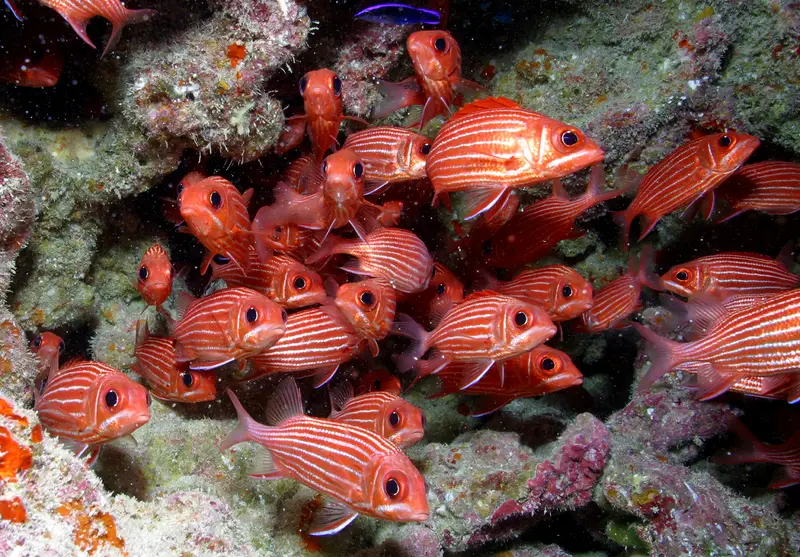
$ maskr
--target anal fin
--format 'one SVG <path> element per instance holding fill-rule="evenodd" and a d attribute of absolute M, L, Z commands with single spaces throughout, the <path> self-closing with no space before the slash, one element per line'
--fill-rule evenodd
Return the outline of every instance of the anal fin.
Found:
<path fill-rule="evenodd" d="M 309 534 L 315 536 L 332 535 L 338 533 L 352 522 L 359 514 L 354 511 L 343 503 L 331 500 L 327 500 L 323 505 L 315 514 L 309 529 Z"/>
<path fill-rule="evenodd" d="M 259 445 L 254 456 L 251 464 L 251 468 L 248 474 L 251 477 L 260 479 L 271 480 L 281 479 L 285 477 L 276 467 L 273 460 L 272 455 L 269 450 Z"/>

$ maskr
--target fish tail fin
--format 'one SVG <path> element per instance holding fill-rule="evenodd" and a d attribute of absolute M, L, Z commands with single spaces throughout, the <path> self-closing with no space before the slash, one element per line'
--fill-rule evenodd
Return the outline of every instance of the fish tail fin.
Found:
<path fill-rule="evenodd" d="M 232 402 L 237 412 L 238 422 L 236 426 L 221 443 L 219 446 L 220 452 L 223 452 L 235 445 L 244 442 L 253 440 L 250 432 L 252 428 L 256 423 L 254 419 L 249 415 L 231 389 L 225 389 Z"/>
<path fill-rule="evenodd" d="M 645 245 L 642 250 L 639 261 L 636 279 L 640 284 L 657 291 L 664 290 L 661 278 L 652 271 L 655 263 L 655 250 L 651 245 Z"/>
<path fill-rule="evenodd" d="M 633 326 L 646 342 L 646 351 L 651 363 L 650 367 L 647 372 L 640 380 L 637 389 L 640 392 L 649 388 L 660 378 L 675 367 L 680 361 L 682 344 L 662 337 L 653 331 L 638 323 L 633 323 Z"/>
<path fill-rule="evenodd" d="M 614 221 L 621 229 L 620 234 L 620 251 L 627 252 L 629 248 L 630 238 L 629 238 L 632 221 L 635 217 L 630 213 L 629 208 L 622 211 L 611 212 L 611 214 Z"/>
<path fill-rule="evenodd" d="M 593 206 L 606 201 L 617 197 L 624 193 L 624 189 L 613 189 L 605 191 L 603 189 L 605 182 L 605 174 L 602 162 L 594 165 L 591 170 L 590 177 L 585 195 L 586 205 Z"/>
<path fill-rule="evenodd" d="M 392 325 L 391 329 L 391 333 L 411 339 L 411 342 L 407 350 L 396 358 L 396 364 L 399 371 L 405 372 L 415 368 L 419 362 L 419 358 L 424 355 L 428 348 L 429 333 L 411 317 L 403 313 L 398 313 Z"/>
<path fill-rule="evenodd" d="M 714 462 L 721 464 L 737 464 L 757 462 L 763 462 L 765 457 L 764 450 L 765 447 L 739 419 L 735 417 L 731 417 L 729 421 L 729 431 L 733 433 L 737 439 L 737 443 L 735 447 L 713 457 Z"/>
<path fill-rule="evenodd" d="M 115 47 L 119 40 L 123 28 L 128 25 L 147 21 L 159 13 L 155 10 L 149 9 L 135 9 L 137 10 L 126 9 L 124 15 L 121 19 L 112 20 L 112 32 L 102 55 L 102 58 Z"/>
<path fill-rule="evenodd" d="M 374 106 L 372 111 L 371 118 L 374 119 L 383 118 L 403 108 L 414 105 L 421 105 L 425 103 L 424 93 L 417 82 L 415 78 L 411 77 L 399 82 L 390 82 L 381 80 L 377 84 L 378 91 L 383 95 L 383 99 Z"/>

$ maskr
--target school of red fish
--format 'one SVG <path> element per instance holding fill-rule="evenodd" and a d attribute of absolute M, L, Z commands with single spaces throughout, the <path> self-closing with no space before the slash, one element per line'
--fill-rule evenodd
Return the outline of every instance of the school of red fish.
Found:
<path fill-rule="evenodd" d="M 486 416 L 517 398 L 537 396 L 582 384 L 582 375 L 568 355 L 547 345 L 564 326 L 577 333 L 596 333 L 632 325 L 644 339 L 651 364 L 638 387 L 644 390 L 671 371 L 684 371 L 701 400 L 732 391 L 794 403 L 800 399 L 800 276 L 791 273 L 782 260 L 755 253 L 720 253 L 679 264 L 660 277 L 652 272 L 654 254 L 648 246 L 629 262 L 628 272 L 594 292 L 588 280 L 566 265 L 526 266 L 549 254 L 557 242 L 584 234 L 574 223 L 582 213 L 623 193 L 623 189 L 605 190 L 602 148 L 577 128 L 522 107 L 507 98 L 481 98 L 457 107 L 464 95 L 480 95 L 483 88 L 461 77 L 460 46 L 446 30 L 412 32 L 406 45 L 416 73 L 399 84 L 381 83 L 385 98 L 373 116 L 378 117 L 415 104 L 424 108 L 412 128 L 372 126 L 342 114 L 342 80 L 330 69 L 309 70 L 298 83 L 306 112 L 289 118 L 277 151 L 287 153 L 310 142 L 310 150 L 295 160 L 274 190 L 274 203 L 251 208 L 252 189 L 243 192 L 223 177 L 191 173 L 182 180 L 177 201 L 181 230 L 194 236 L 207 252 L 199 270 L 225 286 L 197 299 L 186 291 L 175 292 L 174 315 L 164 306 L 173 294 L 174 269 L 165 247 L 154 245 L 143 254 L 135 279 L 142 299 L 169 323 L 169 337 L 152 337 L 144 319 L 137 325 L 134 370 L 148 387 L 99 361 L 72 360 L 59 365 L 64 342 L 46 331 L 32 342 L 40 364 L 34 387 L 36 411 L 46 429 L 92 461 L 103 443 L 130 433 L 150 420 L 150 398 L 192 404 L 217 399 L 218 369 L 235 363 L 235 383 L 282 375 L 269 400 L 265 425 L 253 419 L 228 388 L 240 422 L 220 446 L 223 451 L 246 440 L 261 446 L 251 476 L 264 479 L 291 478 L 327 496 L 309 529 L 311 535 L 335 534 L 361 514 L 393 521 L 425 521 L 429 515 L 424 478 L 402 450 L 424 437 L 425 415 L 402 397 L 404 388 L 431 374 L 442 382 L 437 397 L 460 393 L 477 396 L 472 416 Z M 640 242 L 665 215 L 695 203 L 711 219 L 717 197 L 730 207 L 724 221 L 751 209 L 779 215 L 800 211 L 800 165 L 773 160 L 745 166 L 760 140 L 743 132 L 725 131 L 687 141 L 646 172 L 628 208 L 617 214 L 626 250 L 632 223 L 641 215 Z M 452 208 L 450 194 L 460 197 L 461 216 L 471 231 L 453 244 L 470 260 L 485 266 L 468 294 L 457 274 L 432 256 L 423 238 L 400 225 L 406 210 L 425 198 Z M 296 379 L 311 378 L 316 389 L 330 383 L 343 363 L 382 355 L 388 335 L 406 338 L 407 351 L 393 355 L 395 373 L 369 365 L 357 386 L 335 380 L 328 418 L 307 416 Z M 116 0 L 85 2 L 41 1 L 61 13 L 83 40 L 93 46 L 85 31 L 88 19 L 99 14 L 115 24 L 106 51 L 114 47 L 123 25 L 152 17 L 152 10 L 127 10 Z M 740 436 L 754 448 L 728 457 L 727 462 L 762 460 L 787 466 L 776 487 L 800 482 L 798 435 L 780 448 L 760 444 L 738 425 Z M 630 319 L 639 310 L 643 288 L 675 294 L 662 301 L 682 339 L 667 338 Z M 587 192 L 572 200 L 558 180 L 590 168 Z M 519 188 L 550 188 L 553 194 L 520 209 Z M 417 132 L 438 115 L 447 119 L 433 140 Z M 341 123 L 348 117 L 361 127 L 337 148 Z M 514 270 L 511 281 L 498 280 L 488 268 Z"/>

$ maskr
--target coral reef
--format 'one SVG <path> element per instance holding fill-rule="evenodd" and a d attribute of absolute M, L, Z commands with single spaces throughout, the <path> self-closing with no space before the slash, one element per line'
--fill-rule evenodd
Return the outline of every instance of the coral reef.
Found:
<path fill-rule="evenodd" d="M 3 298 L 10 284 L 17 252 L 22 248 L 30 234 L 34 218 L 34 204 L 29 180 L 19 159 L 13 155 L 5 144 L 3 136 L 0 134 L 0 294 Z"/>

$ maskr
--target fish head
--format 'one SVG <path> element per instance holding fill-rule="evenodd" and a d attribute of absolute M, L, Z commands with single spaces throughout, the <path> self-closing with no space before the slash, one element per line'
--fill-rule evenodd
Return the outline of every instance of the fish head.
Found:
<path fill-rule="evenodd" d="M 582 384 L 583 377 L 568 355 L 561 351 L 542 345 L 531 351 L 530 356 L 531 360 L 529 369 L 531 373 L 531 382 L 540 384 L 545 392 L 551 392 Z"/>
<path fill-rule="evenodd" d="M 681 296 L 688 297 L 701 289 L 704 281 L 702 266 L 695 262 L 688 262 L 683 264 L 677 265 L 668 270 L 661 278 L 662 285 L 667 290 L 673 293 Z"/>
<path fill-rule="evenodd" d="M 724 173 L 732 173 L 742 165 L 747 160 L 760 144 L 760 140 L 756 137 L 748 134 L 729 131 L 728 132 L 713 134 L 699 138 L 693 143 L 700 163 L 703 167 L 713 172 Z"/>
<path fill-rule="evenodd" d="M 149 407 L 151 399 L 147 389 L 120 372 L 106 374 L 100 377 L 89 394 L 88 399 L 93 405 L 89 417 L 93 422 L 95 433 L 101 442 L 109 441 L 129 434 L 148 422 L 150 418 L 150 412 Z"/>
<path fill-rule="evenodd" d="M 562 321 L 574 318 L 589 310 L 593 305 L 593 289 L 591 283 L 584 278 L 578 273 L 572 269 L 567 269 L 564 274 L 554 281 L 551 287 L 551 297 L 553 301 L 549 313 L 554 320 Z"/>
<path fill-rule="evenodd" d="M 557 329 L 543 308 L 511 297 L 503 296 L 504 300 L 501 305 L 501 313 L 497 316 L 500 322 L 496 330 L 495 350 L 500 357 L 510 357 L 527 351 L 542 343 L 556 334 Z"/>
<path fill-rule="evenodd" d="M 407 40 L 407 49 L 412 61 L 417 75 L 420 79 L 428 81 L 442 81 L 447 80 L 452 76 L 459 76 L 461 68 L 461 52 L 458 44 L 451 34 L 443 30 L 431 30 L 427 31 L 418 31 L 410 34 Z"/>
<path fill-rule="evenodd" d="M 583 132 L 576 127 L 534 113 L 531 117 L 526 120 L 526 132 L 524 140 L 528 145 L 522 148 L 526 151 L 525 156 L 532 165 L 539 167 L 542 175 L 549 179 L 559 178 L 573 173 L 602 161 L 604 157 L 604 153 L 600 147 Z"/>
<path fill-rule="evenodd" d="M 286 332 L 286 322 L 288 318 L 287 312 L 276 303 L 260 293 L 243 288 L 244 293 L 233 307 L 230 319 L 229 330 L 236 346 L 245 351 L 254 353 L 265 350 L 273 346 Z"/>
<path fill-rule="evenodd" d="M 434 265 L 434 272 L 428 287 L 431 292 L 431 298 L 429 304 L 428 310 L 431 316 L 443 316 L 456 304 L 462 301 L 464 297 L 464 287 L 460 280 L 447 268 L 436 261 Z"/>
<path fill-rule="evenodd" d="M 365 499 L 363 503 L 372 516 L 395 521 L 426 521 L 429 515 L 425 482 L 421 474 L 409 459 L 400 451 L 388 453 L 378 453 L 369 460 L 364 471 L 362 489 Z"/>
<path fill-rule="evenodd" d="M 426 137 L 410 131 L 407 136 L 400 143 L 397 155 L 397 165 L 406 175 L 410 179 L 420 179 L 426 177 L 426 165 L 427 157 L 430 152 L 432 141 Z"/>
<path fill-rule="evenodd" d="M 182 402 L 193 403 L 209 401 L 216 399 L 216 375 L 214 371 L 210 370 L 191 370 L 187 368 L 178 375 L 175 383 L 177 398 Z"/>
<path fill-rule="evenodd" d="M 308 72 L 302 77 L 299 83 L 299 88 L 304 101 L 305 114 L 311 121 L 319 119 L 330 120 L 336 120 L 337 124 L 342 112 L 342 82 L 335 72 L 328 69 L 320 69 Z"/>
<path fill-rule="evenodd" d="M 63 353 L 65 346 L 64 340 L 59 336 L 51 332 L 47 331 L 36 336 L 31 342 L 30 346 L 31 350 L 37 357 L 41 361 L 50 360 L 54 357 L 57 361 L 59 356 Z"/>
<path fill-rule="evenodd" d="M 274 278 L 274 287 L 272 291 L 275 295 L 273 300 L 288 308 L 294 309 L 322 303 L 326 297 L 326 293 L 323 281 L 319 274 L 308 268 L 303 264 L 287 256 L 278 256 L 286 261 L 281 270 Z"/>
<path fill-rule="evenodd" d="M 180 213 L 192 233 L 199 238 L 212 237 L 227 233 L 236 223 L 235 215 L 241 210 L 243 205 L 242 196 L 230 182 L 218 176 L 213 176 L 182 189 L 179 198 Z"/>
<path fill-rule="evenodd" d="M 171 295 L 174 272 L 168 254 L 159 244 L 150 247 L 145 253 L 137 270 L 137 288 L 142 296 L 149 305 L 160 305 Z"/>
<path fill-rule="evenodd" d="M 354 394 L 359 395 L 376 391 L 384 391 L 399 395 L 402 391 L 400 380 L 385 369 L 380 369 L 371 371 L 362 377 Z"/>
<path fill-rule="evenodd" d="M 357 207 L 360 203 L 364 193 L 365 173 L 365 166 L 355 152 L 349 149 L 342 149 L 328 156 L 322 163 L 322 173 L 325 177 L 323 190 L 326 197 L 336 208 Z"/>
<path fill-rule="evenodd" d="M 346 283 L 340 286 L 337 292 L 335 302 L 339 309 L 353 326 L 362 334 L 370 338 L 381 339 L 387 335 L 395 318 L 396 310 L 396 294 L 388 282 L 382 279 L 375 278 L 353 283 Z"/>
<path fill-rule="evenodd" d="M 382 436 L 401 448 L 408 447 L 420 441 L 424 435 L 425 417 L 420 409 L 401 398 L 397 398 L 385 404 L 378 418 L 381 422 L 376 430 L 381 432 Z"/>

